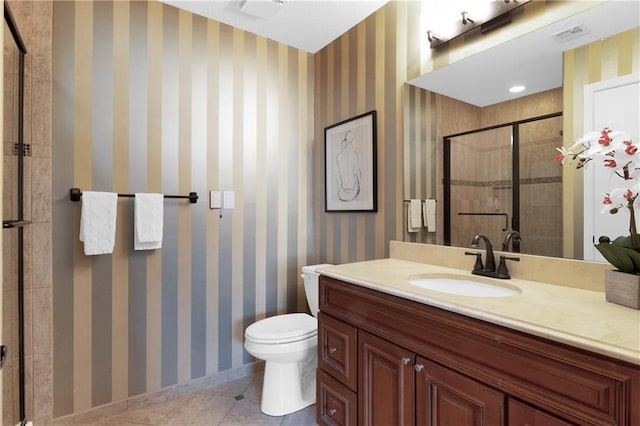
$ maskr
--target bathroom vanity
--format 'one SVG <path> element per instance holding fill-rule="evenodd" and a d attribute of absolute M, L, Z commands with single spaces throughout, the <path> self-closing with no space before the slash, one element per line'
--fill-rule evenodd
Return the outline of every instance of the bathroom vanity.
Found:
<path fill-rule="evenodd" d="M 519 289 L 519 295 L 501 298 L 472 297 L 446 294 L 411 286 L 407 278 L 419 274 L 444 274 L 464 276 L 466 271 L 395 259 L 385 259 L 335 266 L 321 270 L 318 346 L 317 417 L 320 424 L 353 425 L 481 425 L 640 425 L 640 315 L 637 311 L 604 302 L 604 296 L 598 292 L 520 280 L 509 280 L 508 285 Z M 560 304 L 558 300 L 565 297 L 572 299 Z"/>

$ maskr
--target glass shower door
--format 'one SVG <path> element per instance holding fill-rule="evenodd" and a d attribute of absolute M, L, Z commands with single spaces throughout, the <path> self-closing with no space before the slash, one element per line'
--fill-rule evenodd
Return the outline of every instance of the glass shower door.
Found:
<path fill-rule="evenodd" d="M 518 231 L 520 238 L 512 238 L 507 251 L 558 257 L 562 256 L 562 172 L 557 162 L 552 161 L 555 154 L 555 148 L 562 145 L 562 117 L 561 112 L 449 136 L 444 138 L 444 240 L 445 244 L 468 248 L 474 235 L 483 234 L 490 238 L 496 250 L 503 250 L 507 235 L 512 231 Z"/>
<path fill-rule="evenodd" d="M 512 182 L 512 140 L 511 127 L 487 130 L 450 139 L 450 221 L 455 225 L 451 227 L 451 246 L 468 247 L 475 234 L 484 234 L 496 245 L 501 242 L 506 231 L 510 229 L 513 215 Z"/>
<path fill-rule="evenodd" d="M 5 1 L 4 10 L 5 16 L 3 66 L 3 100 L 4 104 L 3 119 L 3 195 L 2 212 L 3 216 L 2 255 L 3 259 L 2 314 L 2 350 L 0 355 L 4 355 L 2 369 L 2 424 L 25 424 L 25 359 L 24 334 L 25 314 L 24 310 L 25 278 L 24 270 L 25 228 L 31 222 L 25 218 L 24 199 L 24 158 L 26 151 L 23 141 L 24 81 L 24 57 L 26 50 L 8 5 Z"/>
<path fill-rule="evenodd" d="M 521 251 L 525 253 L 562 258 L 562 170 L 558 163 L 550 160 L 556 152 L 555 147 L 562 146 L 562 117 L 554 117 L 520 125 L 520 156 L 519 160 L 520 170 L 520 232 L 522 236 Z"/>

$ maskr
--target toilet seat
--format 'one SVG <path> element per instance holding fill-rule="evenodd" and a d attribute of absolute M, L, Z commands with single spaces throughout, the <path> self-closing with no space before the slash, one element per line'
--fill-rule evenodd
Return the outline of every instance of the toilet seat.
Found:
<path fill-rule="evenodd" d="M 304 313 L 294 313 L 274 316 L 256 322 L 250 325 L 245 331 L 245 338 L 255 343 L 270 344 L 283 344 L 303 340 L 317 335 L 317 318 Z"/>

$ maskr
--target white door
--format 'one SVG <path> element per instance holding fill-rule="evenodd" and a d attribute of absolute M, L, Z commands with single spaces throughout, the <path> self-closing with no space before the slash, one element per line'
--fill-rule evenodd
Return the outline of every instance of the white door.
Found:
<path fill-rule="evenodd" d="M 640 143 L 640 72 L 584 86 L 584 132 L 601 130 L 605 127 L 630 133 L 634 143 Z M 584 260 L 606 261 L 595 248 L 594 244 L 600 236 L 606 235 L 613 239 L 618 236 L 629 234 L 629 217 L 628 210 L 621 211 L 614 216 L 607 212 L 601 214 L 603 194 L 620 185 L 620 179 L 611 175 L 601 167 L 584 167 Z"/>

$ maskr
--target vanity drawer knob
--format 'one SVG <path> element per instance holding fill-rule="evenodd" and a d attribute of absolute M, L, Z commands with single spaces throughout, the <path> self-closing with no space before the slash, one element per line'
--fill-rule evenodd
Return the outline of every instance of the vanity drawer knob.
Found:
<path fill-rule="evenodd" d="M 416 364 L 414 367 L 414 368 L 416 372 L 420 372 L 424 369 L 424 365 L 422 364 Z"/>
<path fill-rule="evenodd" d="M 401 360 L 402 365 L 408 365 L 411 361 L 412 360 L 408 357 L 403 357 Z"/>
<path fill-rule="evenodd" d="M 335 415 L 337 411 L 335 410 L 337 409 L 332 408 L 328 410 L 329 417 L 330 416 L 331 416 Z"/>
<path fill-rule="evenodd" d="M 338 350 L 334 347 L 330 347 L 332 348 L 329 348 L 329 353 L 332 354 L 336 352 Z"/>

